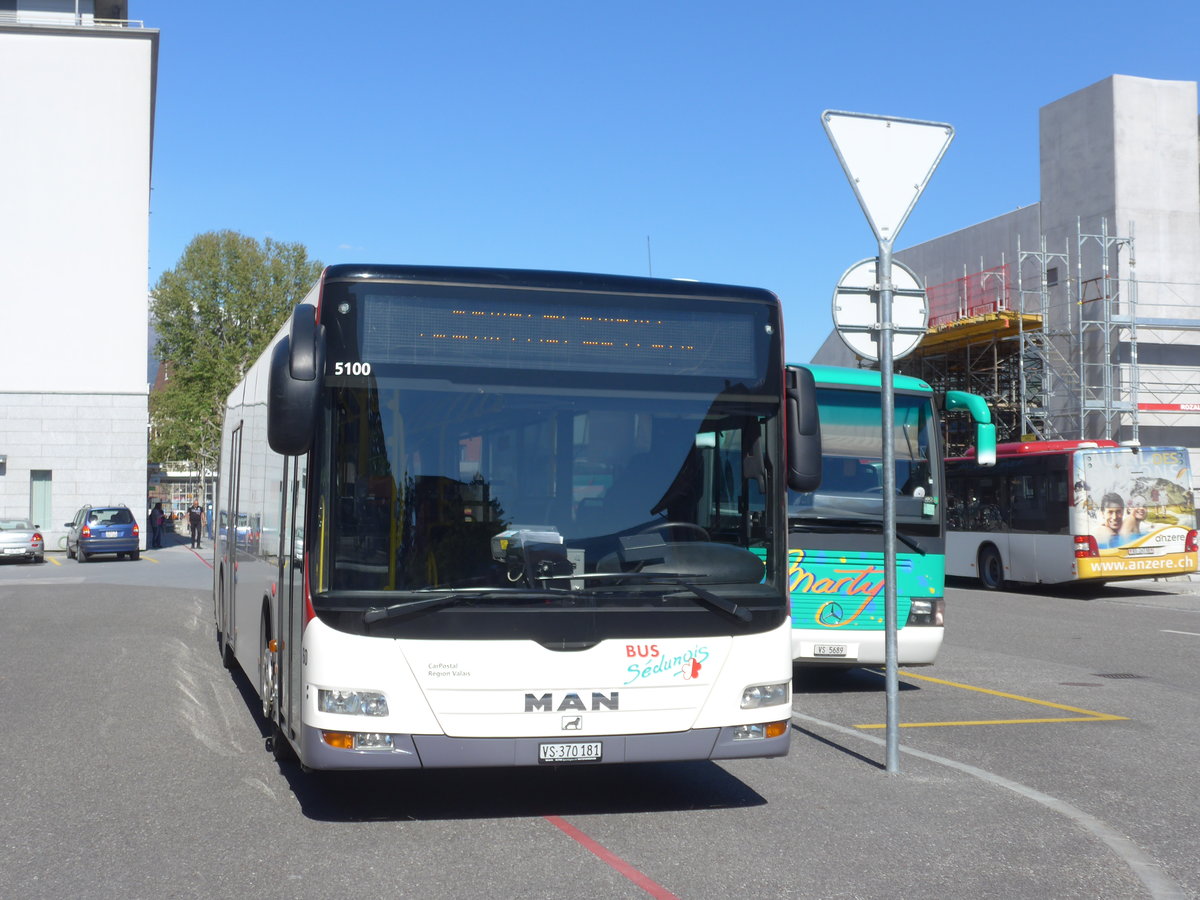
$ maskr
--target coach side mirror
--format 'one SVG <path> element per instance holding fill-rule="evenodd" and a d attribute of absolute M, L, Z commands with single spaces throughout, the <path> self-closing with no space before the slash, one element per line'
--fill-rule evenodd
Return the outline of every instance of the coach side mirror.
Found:
<path fill-rule="evenodd" d="M 993 466 L 996 461 L 996 430 L 986 401 L 982 396 L 964 391 L 950 390 L 945 392 L 945 409 L 949 411 L 962 410 L 969 412 L 975 424 L 976 438 L 975 443 L 977 464 L 983 466 Z"/>
<path fill-rule="evenodd" d="M 976 423 L 976 463 L 981 466 L 994 466 L 996 462 L 997 450 L 997 442 L 995 426 L 993 423 Z"/>
<path fill-rule="evenodd" d="M 808 369 L 788 367 L 786 371 L 786 428 L 787 478 L 788 488 L 795 491 L 814 491 L 820 486 L 822 467 L 822 457 L 820 427 L 814 377 Z"/>
<path fill-rule="evenodd" d="M 323 390 L 325 363 L 325 329 L 316 322 L 315 307 L 303 303 L 293 311 L 289 333 L 279 340 L 272 352 L 270 361 L 268 403 L 268 442 L 272 450 L 283 455 L 295 455 L 307 452 L 313 440 Z"/>

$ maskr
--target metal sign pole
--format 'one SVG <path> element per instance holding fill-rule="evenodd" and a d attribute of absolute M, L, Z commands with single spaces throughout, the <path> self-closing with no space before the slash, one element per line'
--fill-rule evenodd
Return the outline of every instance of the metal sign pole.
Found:
<path fill-rule="evenodd" d="M 875 327 L 881 376 L 882 468 L 885 601 L 886 719 L 886 768 L 889 773 L 899 772 L 898 655 L 898 607 L 897 588 L 894 358 L 911 352 L 912 346 L 897 351 L 894 341 L 897 328 L 893 320 L 893 243 L 953 137 L 954 129 L 945 123 L 827 110 L 821 119 L 843 169 L 877 239 L 879 252 L 876 262 L 877 309 Z M 855 290 L 847 285 L 846 290 L 835 294 L 835 322 L 843 339 L 853 349 L 866 321 L 843 322 L 838 318 L 842 305 L 854 309 Z M 900 327 L 901 333 L 923 333 L 928 321 L 923 291 L 919 291 L 922 316 L 919 328 Z"/>
<path fill-rule="evenodd" d="M 886 734 L 885 750 L 886 772 L 899 773 L 898 642 L 896 531 L 896 476 L 895 469 L 893 333 L 892 241 L 880 239 L 877 269 L 879 289 L 879 355 L 881 378 L 882 457 L 883 524 L 884 528 Z"/>

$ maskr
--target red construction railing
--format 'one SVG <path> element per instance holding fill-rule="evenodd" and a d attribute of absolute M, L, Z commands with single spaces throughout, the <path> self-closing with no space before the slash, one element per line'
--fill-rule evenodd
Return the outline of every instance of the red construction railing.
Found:
<path fill-rule="evenodd" d="M 929 308 L 930 328 L 971 317 L 1010 309 L 1009 266 L 1005 264 L 941 284 L 927 287 L 926 291 Z"/>

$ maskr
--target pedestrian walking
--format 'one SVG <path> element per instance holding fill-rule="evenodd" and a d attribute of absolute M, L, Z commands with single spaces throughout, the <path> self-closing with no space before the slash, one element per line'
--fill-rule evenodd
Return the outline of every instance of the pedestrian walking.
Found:
<path fill-rule="evenodd" d="M 164 528 L 165 515 L 161 502 L 156 502 L 151 512 L 149 517 L 151 529 L 151 547 L 159 550 L 162 546 L 162 540 Z"/>
<path fill-rule="evenodd" d="M 194 549 L 201 549 L 201 533 L 204 522 L 204 511 L 198 500 L 194 500 L 187 513 L 191 538 L 191 547 Z"/>

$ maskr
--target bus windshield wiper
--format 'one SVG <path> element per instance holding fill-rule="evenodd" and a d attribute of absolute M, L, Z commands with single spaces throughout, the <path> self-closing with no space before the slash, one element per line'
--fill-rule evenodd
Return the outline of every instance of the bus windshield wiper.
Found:
<path fill-rule="evenodd" d="M 371 625 L 384 620 L 396 618 L 427 610 L 447 607 L 466 600 L 485 600 L 499 598 L 517 600 L 545 600 L 565 592 L 547 589 L 540 590 L 492 588 L 476 590 L 459 590 L 449 589 L 444 593 L 440 592 L 433 596 L 391 604 L 387 606 L 376 606 L 367 608 L 363 613 L 362 619 L 365 625 Z"/>
<path fill-rule="evenodd" d="M 743 622 L 752 621 L 753 614 L 730 599 L 715 594 L 691 583 L 691 579 L 707 577 L 700 573 L 661 573 L 635 572 L 606 572 L 604 573 L 592 573 L 571 577 L 592 580 L 604 579 L 635 584 L 665 584 L 676 585 L 684 588 L 707 605 Z"/>
<path fill-rule="evenodd" d="M 789 533 L 836 533 L 840 532 L 863 533 L 883 533 L 883 521 L 868 519 L 847 519 L 828 517 L 823 517 L 816 519 L 794 516 L 789 518 Z M 927 555 L 927 551 L 917 542 L 897 530 L 896 538 L 920 555 Z"/>

